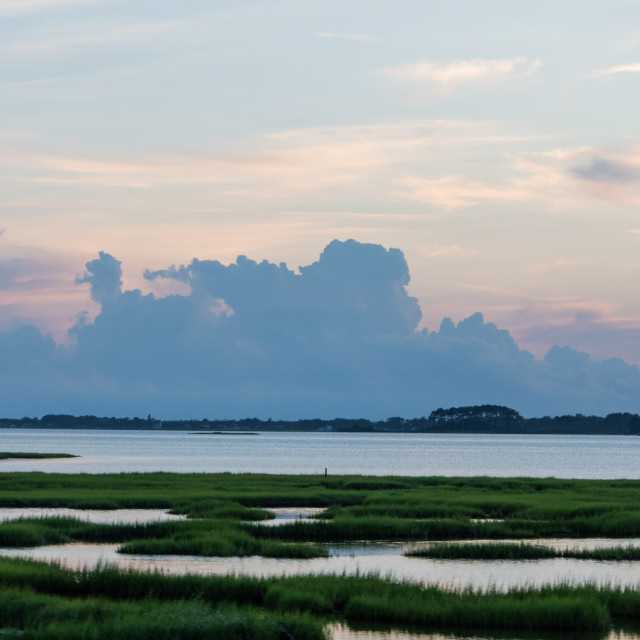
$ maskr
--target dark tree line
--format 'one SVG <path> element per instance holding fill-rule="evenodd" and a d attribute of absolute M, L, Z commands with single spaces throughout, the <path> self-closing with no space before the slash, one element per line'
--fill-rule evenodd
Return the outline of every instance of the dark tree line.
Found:
<path fill-rule="evenodd" d="M 603 417 L 578 414 L 553 417 L 523 418 L 516 410 L 496 404 L 434 409 L 428 417 L 407 419 L 395 416 L 379 422 L 362 418 L 308 419 L 293 421 L 251 418 L 235 420 L 206 419 L 198 420 L 158 420 L 151 417 L 143 418 L 123 418 L 50 414 L 38 418 L 0 419 L 0 428 L 9 428 L 139 430 L 232 431 L 304 431 L 457 433 L 568 434 L 597 434 L 640 435 L 640 415 L 628 413 L 613 413 Z"/>

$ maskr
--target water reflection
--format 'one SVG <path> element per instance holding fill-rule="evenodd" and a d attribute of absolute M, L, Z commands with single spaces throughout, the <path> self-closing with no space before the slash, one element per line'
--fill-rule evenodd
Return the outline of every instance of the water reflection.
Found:
<path fill-rule="evenodd" d="M 240 437 L 230 434 L 207 438 L 180 431 L 71 430 L 61 429 L 2 429 L 3 450 L 37 452 L 64 451 L 81 457 L 71 459 L 23 460 L 5 460 L 0 465 L 2 471 L 36 471 L 68 473 L 167 472 L 234 472 L 309 474 L 322 474 L 327 467 L 330 474 L 400 475 L 417 476 L 520 476 L 524 469 L 530 477 L 586 478 L 640 478 L 640 438 L 613 436 L 458 434 L 326 433 L 264 432 L 258 437 Z"/>
<path fill-rule="evenodd" d="M 193 573 L 203 575 L 242 574 L 256 576 L 272 576 L 331 573 L 338 574 L 377 574 L 398 580 L 404 579 L 423 584 L 437 584 L 443 587 L 466 587 L 506 589 L 521 586 L 536 586 L 561 583 L 577 584 L 586 583 L 623 585 L 638 587 L 640 582 L 639 566 L 637 562 L 611 562 L 565 558 L 515 561 L 504 560 L 489 561 L 438 560 L 404 557 L 402 544 L 381 544 L 335 545 L 330 547 L 330 558 L 298 559 L 267 558 L 256 556 L 248 557 L 148 556 L 117 553 L 117 545 L 107 544 L 93 545 L 77 543 L 27 549 L 0 549 L 0 555 L 29 557 L 58 563 L 66 567 L 76 569 L 108 563 L 124 568 L 145 571 L 159 571 L 169 574 Z M 610 540 L 581 540 L 584 545 L 611 544 Z M 638 539 L 615 542 L 640 544 Z"/>
<path fill-rule="evenodd" d="M 636 538 L 532 538 L 530 539 L 480 539 L 433 541 L 422 541 L 410 543 L 406 546 L 412 550 L 416 550 L 429 547 L 433 544 L 479 544 L 489 544 L 504 543 L 519 544 L 524 543 L 528 545 L 540 546 L 562 552 L 570 550 L 591 550 L 601 548 L 626 547 L 640 547 L 640 539 Z"/>
<path fill-rule="evenodd" d="M 160 509 L 125 509 L 103 510 L 61 508 L 41 508 L 0 508 L 0 522 L 15 520 L 23 518 L 67 517 L 98 524 L 140 524 L 152 522 L 176 520 L 183 520 L 187 516 L 172 514 Z"/>
<path fill-rule="evenodd" d="M 282 507 L 275 509 L 268 509 L 275 517 L 276 519 L 259 521 L 259 524 L 263 526 L 280 526 L 289 523 L 294 520 L 301 522 L 306 522 L 313 521 L 315 516 L 326 510 L 324 507 L 320 508 L 316 507 Z"/>
<path fill-rule="evenodd" d="M 326 629 L 331 640 L 640 640 L 639 630 L 635 628 L 615 628 L 603 633 L 588 633 L 584 632 L 576 633 L 535 633 L 529 632 L 496 634 L 464 632 L 456 633 L 429 633 L 405 631 L 390 628 L 373 630 L 369 629 L 355 629 L 343 624 L 330 624 Z"/>

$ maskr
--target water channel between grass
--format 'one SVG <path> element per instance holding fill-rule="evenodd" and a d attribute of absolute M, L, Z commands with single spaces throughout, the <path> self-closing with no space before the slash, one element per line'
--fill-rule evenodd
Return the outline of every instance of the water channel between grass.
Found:
<path fill-rule="evenodd" d="M 71 569 L 92 568 L 100 564 L 112 564 L 122 568 L 178 575 L 190 573 L 201 575 L 238 574 L 256 576 L 271 576 L 332 573 L 337 574 L 377 574 L 424 584 L 437 584 L 444 587 L 465 587 L 506 589 L 519 586 L 535 586 L 560 583 L 581 584 L 586 582 L 632 586 L 640 584 L 639 562 L 613 562 L 564 558 L 552 558 L 536 560 L 444 560 L 404 557 L 405 550 L 425 543 L 358 542 L 329 545 L 329 557 L 305 559 L 267 558 L 259 556 L 239 557 L 210 557 L 175 555 L 139 555 L 118 553 L 119 544 L 98 544 L 76 543 L 28 548 L 0 548 L 0 556 L 23 557 L 54 562 Z M 66 515 L 92 522 L 107 523 L 138 523 L 185 518 L 159 509 L 86 510 L 47 508 L 0 509 L 0 522 L 23 517 L 35 518 L 53 515 Z M 601 538 L 574 539 L 557 538 L 527 540 L 528 543 L 558 549 L 589 549 L 616 546 L 640 546 L 640 538 L 617 539 Z M 276 517 L 269 522 L 274 527 L 294 519 L 305 520 L 322 510 L 315 508 L 282 508 L 271 510 Z"/>

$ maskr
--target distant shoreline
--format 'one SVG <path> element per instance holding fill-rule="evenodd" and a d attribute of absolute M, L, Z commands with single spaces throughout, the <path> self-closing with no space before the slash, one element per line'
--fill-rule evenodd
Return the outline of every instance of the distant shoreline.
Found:
<path fill-rule="evenodd" d="M 42 459 L 59 459 L 76 458 L 80 456 L 64 453 L 48 453 L 26 452 L 0 452 L 0 462 L 6 460 L 19 460 Z"/>
<path fill-rule="evenodd" d="M 284 420 L 249 418 L 242 419 L 160 420 L 149 416 L 145 418 L 124 418 L 51 414 L 45 415 L 41 418 L 0 418 L 0 429 L 75 429 L 161 431 L 185 431 L 201 435 L 253 435 L 259 432 L 297 432 L 454 434 L 458 433 L 516 435 L 640 435 L 640 415 L 629 413 L 611 413 L 606 416 L 587 416 L 580 414 L 551 417 L 525 418 L 512 408 L 496 405 L 477 405 L 433 410 L 428 417 L 413 418 L 391 417 L 385 420 L 353 419 L 348 418 Z"/>

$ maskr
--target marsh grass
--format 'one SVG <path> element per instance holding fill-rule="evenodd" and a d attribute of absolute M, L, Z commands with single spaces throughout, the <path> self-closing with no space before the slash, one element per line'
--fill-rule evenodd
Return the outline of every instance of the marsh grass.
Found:
<path fill-rule="evenodd" d="M 188 520 L 137 524 L 94 524 L 62 516 L 0 522 L 0 546 L 33 546 L 81 541 L 118 543 L 122 552 L 146 554 L 247 555 L 306 558 L 327 554 L 321 543 L 362 540 L 443 540 L 488 539 L 494 543 L 433 545 L 442 553 L 491 557 L 540 557 L 540 546 L 498 542 L 510 538 L 610 536 L 621 537 L 640 535 L 640 481 L 586 481 L 514 478 L 372 478 L 356 476 L 275 476 L 259 474 L 86 474 L 0 473 L 0 506 L 96 508 L 165 508 L 188 516 Z M 610 621 L 640 620 L 640 589 L 569 585 L 515 589 L 505 592 L 428 587 L 371 576 L 322 575 L 273 578 L 234 576 L 167 576 L 157 573 L 139 573 L 107 567 L 75 572 L 40 563 L 0 558 L 0 618 L 4 627 L 26 631 L 25 638 L 185 638 L 209 636 L 231 638 L 320 638 L 326 620 L 434 628 L 503 629 L 585 632 L 605 629 Z M 255 522 L 274 517 L 267 509 L 287 506 L 328 508 L 319 518 L 270 528 Z M 562 552 L 563 556 L 619 561 L 640 559 L 640 550 L 630 547 Z"/>
<path fill-rule="evenodd" d="M 514 560 L 537 559 L 561 557 L 560 552 L 547 547 L 522 543 L 505 543 L 494 542 L 490 543 L 451 543 L 441 544 L 433 543 L 426 547 L 415 547 L 407 549 L 404 553 L 405 556 L 437 559 L 468 560 Z"/>
<path fill-rule="evenodd" d="M 232 640 L 264 640 L 294 638 L 305 640 L 322 640 L 322 622 L 305 614 L 277 613 L 251 607 L 239 607 L 230 603 L 215 607 L 199 600 L 163 601 L 153 598 L 136 601 L 112 601 L 103 597 L 75 598 L 39 594 L 29 590 L 2 588 L 0 592 L 0 616 L 5 626 L 26 631 L 26 637 L 41 640 L 107 639 L 112 640 L 138 640 L 151 637 L 155 640 L 198 639 L 205 637 L 217 637 Z"/>
<path fill-rule="evenodd" d="M 250 619 L 302 625 L 310 639 L 329 620 L 345 620 L 366 625 L 385 623 L 443 629 L 447 628 L 582 631 L 605 629 L 611 620 L 633 620 L 640 617 L 640 591 L 607 587 L 562 585 L 538 588 L 517 588 L 504 593 L 495 590 L 451 589 L 394 581 L 376 576 L 348 576 L 322 575 L 268 578 L 237 576 L 167 576 L 157 573 L 142 573 L 109 567 L 73 572 L 39 562 L 0 558 L 0 616 L 4 625 L 22 629 L 45 628 L 50 624 L 83 628 L 82 624 L 99 624 L 103 634 L 95 637 L 131 637 L 113 622 L 115 618 L 128 621 L 140 636 L 164 638 L 154 621 L 175 618 L 183 627 L 168 627 L 180 634 L 190 618 L 212 624 L 211 615 L 217 611 L 246 611 Z M 210 627 L 198 626 L 199 634 Z M 177 634 L 173 637 L 203 637 Z"/>
<path fill-rule="evenodd" d="M 592 536 L 627 537 L 640 536 L 640 481 L 602 481 L 511 478 L 395 478 L 355 476 L 298 476 L 251 474 L 173 474 L 169 473 L 93 475 L 89 474 L 0 473 L 0 506 L 35 506 L 85 508 L 163 508 L 188 516 L 188 521 L 139 525 L 102 525 L 48 518 L 0 523 L 0 546 L 34 546 L 79 541 L 121 543 L 128 553 L 208 555 L 268 555 L 274 557 L 310 557 L 326 555 L 325 548 L 307 544 L 367 540 L 376 541 L 489 539 L 494 540 Z M 285 506 L 327 507 L 325 512 L 307 522 L 294 521 L 278 527 L 261 526 L 258 521 L 274 517 L 267 509 Z M 633 559 L 630 553 L 617 555 L 616 559 Z"/>
<path fill-rule="evenodd" d="M 604 548 L 588 549 L 582 549 L 562 550 L 561 557 L 578 559 L 608 561 L 636 561 L 640 560 L 640 548 L 630 545 L 625 546 L 617 546 Z"/>
<path fill-rule="evenodd" d="M 254 524 L 246 524 L 244 528 L 258 538 L 272 538 L 284 540 L 301 540 L 319 542 L 336 542 L 365 540 L 376 541 L 482 539 L 557 537 L 561 536 L 574 537 L 574 532 L 566 525 L 553 522 L 532 522 L 524 520 L 508 520 L 497 522 L 475 522 L 468 519 L 458 518 L 425 519 L 419 520 L 384 517 L 356 517 L 342 516 L 328 520 L 306 521 L 294 521 L 275 528 Z"/>
<path fill-rule="evenodd" d="M 404 552 L 404 556 L 451 560 L 534 560 L 552 558 L 567 558 L 587 560 L 614 561 L 635 561 L 640 560 L 640 547 L 635 547 L 630 545 L 591 549 L 555 549 L 548 547 L 523 543 L 510 543 L 493 542 L 489 543 L 432 543 L 427 546 L 411 547 Z"/>
<path fill-rule="evenodd" d="M 452 529 L 465 527 L 474 534 L 484 529 L 492 534 L 484 537 L 506 537 L 518 529 L 533 536 L 562 535 L 576 536 L 601 535 L 617 537 L 640 535 L 640 480 L 574 480 L 511 478 L 421 478 L 346 476 L 300 476 L 253 474 L 173 474 L 169 473 L 77 474 L 47 474 L 35 473 L 0 473 L 0 506 L 12 507 L 29 506 L 114 509 L 119 508 L 164 508 L 193 517 L 255 521 L 271 517 L 264 509 L 289 506 L 328 507 L 322 518 L 340 521 L 366 520 L 375 521 L 450 521 Z M 501 523 L 471 523 L 472 519 L 505 521 Z"/>
<path fill-rule="evenodd" d="M 134 554 L 217 556 L 243 556 L 258 555 L 283 558 L 301 558 L 324 557 L 328 555 L 327 549 L 321 545 L 257 539 L 233 521 L 204 519 L 180 521 L 168 521 L 134 524 L 99 524 L 82 521 L 71 517 L 51 516 L 40 518 L 26 518 L 0 523 L 0 547 L 29 547 L 76 542 L 109 543 L 121 543 L 120 552 Z"/>
<path fill-rule="evenodd" d="M 162 555 L 177 555 L 214 556 L 222 557 L 259 555 L 264 557 L 305 559 L 304 558 L 328 557 L 328 550 L 323 546 L 315 544 L 297 543 L 290 543 L 268 540 L 258 540 L 245 532 L 232 528 L 228 528 L 223 530 L 192 535 L 183 535 L 179 532 L 170 537 L 133 540 L 120 546 L 119 552 L 129 554 Z"/>

